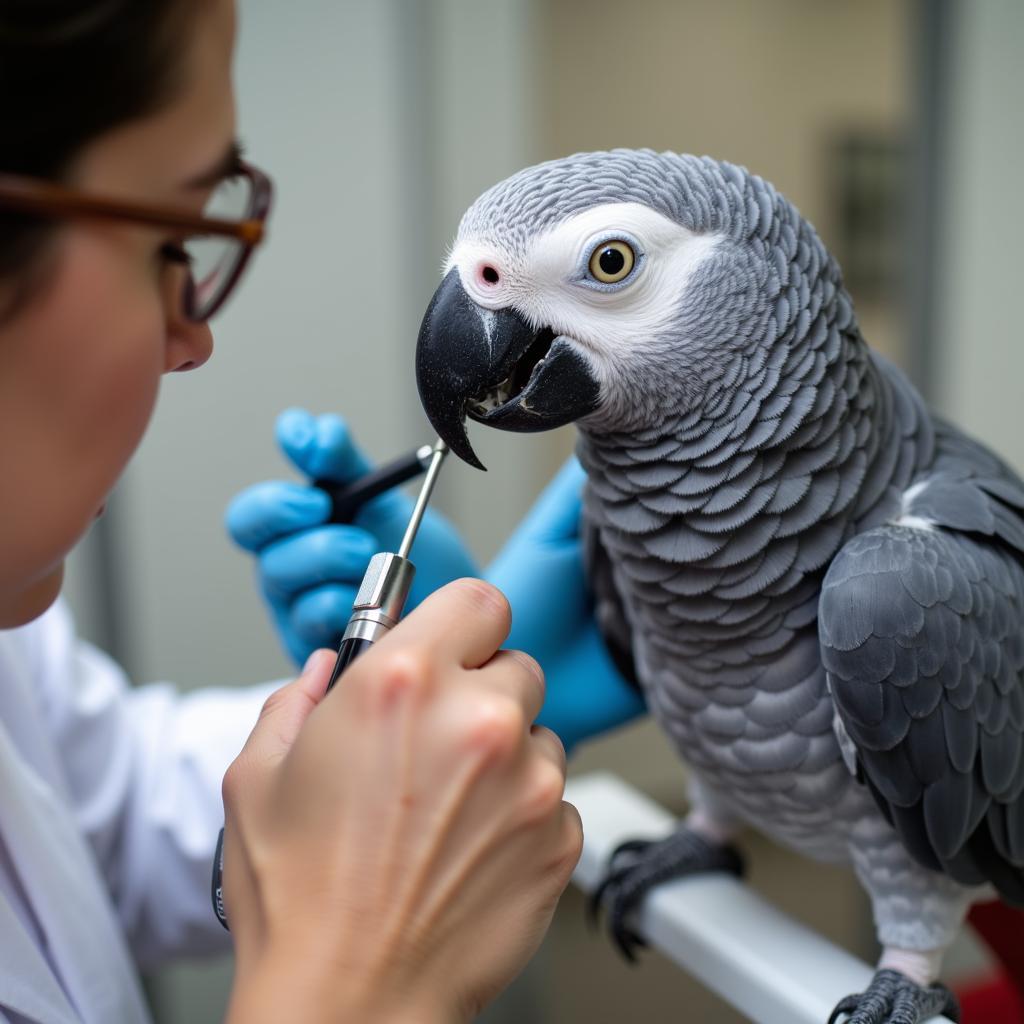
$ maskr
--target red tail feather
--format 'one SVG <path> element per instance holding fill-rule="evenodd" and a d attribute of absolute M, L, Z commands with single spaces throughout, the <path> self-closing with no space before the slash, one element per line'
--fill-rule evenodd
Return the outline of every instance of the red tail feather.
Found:
<path fill-rule="evenodd" d="M 979 936 L 991 950 L 1001 965 L 1006 984 L 1000 985 L 996 982 L 984 988 L 960 993 L 964 1014 L 964 1024 L 1022 1024 L 1024 1020 L 1024 910 L 1013 908 L 999 901 L 973 905 L 967 919 Z"/>

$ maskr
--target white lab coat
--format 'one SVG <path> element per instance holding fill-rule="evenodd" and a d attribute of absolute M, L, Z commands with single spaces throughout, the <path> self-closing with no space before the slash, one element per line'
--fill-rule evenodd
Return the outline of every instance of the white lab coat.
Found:
<path fill-rule="evenodd" d="M 176 954 L 199 954 L 227 949 L 230 939 L 214 918 L 210 902 L 210 871 L 215 842 L 223 817 L 220 784 L 225 769 L 243 744 L 272 685 L 250 689 L 201 691 L 181 697 L 167 684 L 129 688 L 123 673 L 108 657 L 76 638 L 68 611 L 59 604 L 30 625 L 0 633 L 0 1019 L 17 1024 L 136 1024 L 149 1019 L 136 974 L 136 965 L 151 966 Z"/>

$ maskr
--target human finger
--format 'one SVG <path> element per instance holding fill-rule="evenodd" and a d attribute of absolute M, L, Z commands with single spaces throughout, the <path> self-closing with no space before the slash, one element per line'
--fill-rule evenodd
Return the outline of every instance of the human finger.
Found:
<path fill-rule="evenodd" d="M 335 646 L 351 614 L 357 587 L 340 584 L 328 584 L 302 593 L 295 598 L 289 610 L 290 627 L 298 638 L 308 647 Z"/>
<path fill-rule="evenodd" d="M 283 481 L 265 481 L 246 488 L 231 501 L 225 513 L 225 525 L 229 534 L 235 542 L 248 551 L 258 551 L 272 541 L 288 534 L 325 522 L 330 514 L 330 498 L 320 489 Z"/>
<path fill-rule="evenodd" d="M 535 725 L 531 727 L 530 738 L 531 747 L 556 766 L 561 773 L 564 781 L 567 768 L 567 756 L 565 748 L 559 737 L 552 730 L 542 726 Z"/>
<path fill-rule="evenodd" d="M 321 648 L 310 655 L 297 679 L 273 692 L 264 703 L 258 719 L 242 751 L 246 760 L 252 759 L 258 763 L 276 759 L 288 751 L 309 715 L 324 696 L 335 658 L 334 652 Z"/>
<path fill-rule="evenodd" d="M 357 527 L 337 523 L 311 529 L 276 541 L 264 547 L 260 557 L 260 569 L 264 586 L 268 593 L 292 595 L 325 583 L 338 582 L 358 582 L 362 577 L 369 561 L 377 549 L 377 542 L 371 534 Z"/>
<path fill-rule="evenodd" d="M 358 478 L 371 470 L 372 464 L 356 445 L 346 422 L 336 414 L 326 414 L 317 417 L 302 409 L 288 409 L 279 416 L 276 425 L 276 436 L 282 450 L 301 472 L 314 479 L 327 479 L 343 483 Z"/>
<path fill-rule="evenodd" d="M 480 579 L 464 578 L 448 584 L 433 593 L 412 611 L 392 632 L 376 645 L 393 650 L 400 645 L 424 651 L 427 655 L 469 669 L 478 668 L 491 659 L 508 635 L 511 623 L 511 614 L 507 599 L 498 589 Z"/>
<path fill-rule="evenodd" d="M 576 806 L 563 798 L 561 811 L 562 827 L 567 839 L 570 849 L 567 866 L 567 877 L 571 875 L 577 864 L 583 851 L 584 835 L 584 828 L 581 816 Z"/>
<path fill-rule="evenodd" d="M 474 685 L 487 688 L 494 692 L 499 692 L 512 699 L 523 708 L 524 724 L 532 724 L 543 705 L 545 694 L 545 685 L 543 672 L 537 662 L 525 652 L 514 650 L 500 650 L 484 665 L 478 670 L 473 679 Z"/>

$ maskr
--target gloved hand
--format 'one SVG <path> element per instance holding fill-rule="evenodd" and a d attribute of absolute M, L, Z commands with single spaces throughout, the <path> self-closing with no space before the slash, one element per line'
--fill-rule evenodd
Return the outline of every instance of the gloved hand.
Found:
<path fill-rule="evenodd" d="M 397 551 L 412 511 L 413 500 L 397 489 L 366 503 L 352 525 L 328 524 L 332 503 L 324 491 L 305 483 L 271 481 L 253 485 L 236 496 L 226 512 L 226 526 L 233 540 L 257 556 L 260 587 L 270 607 L 285 648 L 298 666 L 317 648 L 333 644 L 345 624 L 368 561 L 376 551 Z M 336 415 L 313 416 L 304 410 L 290 408 L 277 418 L 276 440 L 293 465 L 308 478 L 348 482 L 370 471 L 372 465 L 355 445 L 344 421 Z M 410 610 L 430 593 L 454 579 L 480 573 L 455 531 L 444 518 L 428 509 L 410 555 L 417 569 L 406 610 Z"/>
<path fill-rule="evenodd" d="M 559 472 L 484 575 L 508 596 L 514 613 L 509 646 L 526 650 L 542 664 L 547 677 L 547 698 L 539 720 L 559 734 L 566 748 L 640 714 L 645 708 L 639 695 L 624 682 L 613 665 L 594 622 L 583 571 L 579 533 L 583 471 L 573 459 Z M 321 490 L 304 484 L 268 482 L 252 486 L 233 499 L 226 517 L 229 532 L 236 542 L 257 556 L 259 579 L 285 646 L 298 665 L 316 648 L 332 641 L 346 621 L 369 557 L 378 550 L 395 550 L 405 530 L 412 502 L 397 490 L 367 503 L 352 526 L 326 524 L 331 502 Z M 301 410 L 288 410 L 277 419 L 277 439 L 288 458 L 308 477 L 349 481 L 372 467 L 355 446 L 343 421 L 337 416 L 314 417 Z M 429 510 L 411 554 L 418 569 L 407 610 L 455 577 L 480 574 L 450 524 Z"/>
<path fill-rule="evenodd" d="M 557 732 L 568 752 L 577 743 L 629 720 L 646 711 L 642 697 L 623 679 L 612 662 L 598 630 L 584 576 L 580 536 L 581 494 L 586 475 L 574 457 L 563 466 L 483 575 L 509 598 L 512 609 L 512 630 L 505 646 L 526 651 L 543 666 L 547 683 L 546 699 L 537 722 Z"/>

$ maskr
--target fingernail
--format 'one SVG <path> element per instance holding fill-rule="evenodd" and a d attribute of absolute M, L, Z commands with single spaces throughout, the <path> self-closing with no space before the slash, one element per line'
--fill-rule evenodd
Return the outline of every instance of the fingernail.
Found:
<path fill-rule="evenodd" d="M 513 649 L 508 652 L 525 667 L 529 669 L 536 678 L 541 682 L 545 682 L 545 677 L 543 669 L 539 663 L 531 656 L 525 652 L 520 650 Z"/>

